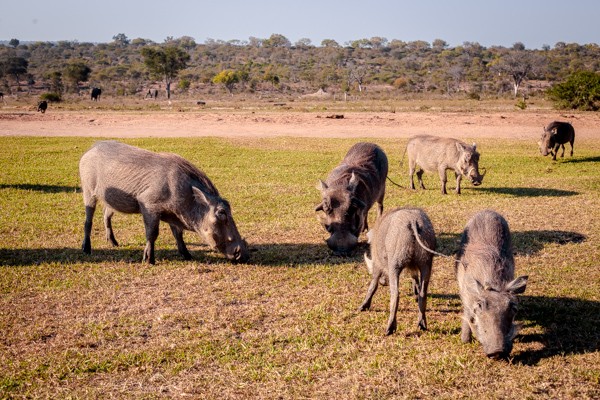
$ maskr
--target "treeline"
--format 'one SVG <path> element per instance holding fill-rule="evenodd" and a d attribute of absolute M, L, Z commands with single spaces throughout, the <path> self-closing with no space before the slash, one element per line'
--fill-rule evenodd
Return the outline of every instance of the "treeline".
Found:
<path fill-rule="evenodd" d="M 20 43 L 18 38 L 0 46 L 0 83 L 5 93 L 49 91 L 59 93 L 74 93 L 91 86 L 101 87 L 104 93 L 117 96 L 142 94 L 150 88 L 165 88 L 165 72 L 150 66 L 144 55 L 143 48 L 162 49 L 175 48 L 186 53 L 186 57 L 172 75 L 175 93 L 273 93 L 291 95 L 307 94 L 322 89 L 330 93 L 385 93 L 389 96 L 419 93 L 479 98 L 485 96 L 532 96 L 579 71 L 600 71 L 600 47 L 596 44 L 558 43 L 538 49 L 526 49 L 522 43 L 516 43 L 510 48 L 499 46 L 485 47 L 476 42 L 466 42 L 453 48 L 440 38 L 432 42 L 391 40 L 379 37 L 357 40 L 341 45 L 333 40 L 323 40 L 319 46 L 304 38 L 293 44 L 284 35 L 274 34 L 267 39 L 251 38 L 247 41 L 223 41 L 210 39 L 198 44 L 192 37 L 168 38 L 160 44 L 141 38 L 131 40 L 124 34 L 116 34 L 111 43 L 82 43 L 72 41 Z"/>

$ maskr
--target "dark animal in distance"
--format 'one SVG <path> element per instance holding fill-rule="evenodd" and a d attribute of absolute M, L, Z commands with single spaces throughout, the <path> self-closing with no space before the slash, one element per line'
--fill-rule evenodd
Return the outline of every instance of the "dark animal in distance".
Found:
<path fill-rule="evenodd" d="M 463 316 L 461 332 L 462 343 L 470 342 L 473 334 L 482 345 L 483 350 L 488 357 L 498 359 L 507 357 L 512 350 L 513 340 L 519 329 L 514 323 L 518 302 L 516 295 L 525 292 L 528 277 L 524 276 L 514 279 L 514 261 L 510 230 L 506 221 L 501 215 L 491 210 L 484 210 L 474 215 L 468 222 L 462 235 L 456 268 L 456 272 L 463 309 Z"/>
<path fill-rule="evenodd" d="M 146 235 L 146 245 L 143 255 L 143 260 L 151 264 L 155 263 L 154 246 L 159 233 L 159 222 L 163 221 L 169 224 L 180 254 L 187 260 L 192 258 L 183 240 L 183 230 L 194 231 L 202 236 L 209 246 L 225 254 L 228 259 L 241 262 L 248 261 L 249 255 L 246 242 L 241 238 L 234 221 L 229 203 L 220 196 L 216 188 L 205 174 L 188 161 L 175 154 L 152 152 L 114 141 L 102 141 L 97 143 L 81 157 L 79 166 L 86 217 L 84 228 L 84 239 L 82 247 L 85 254 L 91 253 L 91 233 L 94 210 L 99 199 L 104 203 L 104 222 L 106 230 L 106 237 L 114 246 L 118 245 L 113 233 L 111 220 L 115 211 L 126 213 L 142 213 Z"/>
<path fill-rule="evenodd" d="M 91 93 L 91 100 L 95 101 L 99 101 L 101 96 L 102 91 L 101 90 L 100 88 L 92 88 Z"/>
<path fill-rule="evenodd" d="M 378 217 L 382 214 L 386 179 L 388 171 L 388 158 L 380 147 L 372 143 L 361 142 L 353 145 L 339 165 L 330 172 L 325 182 L 320 179 L 315 187 L 321 192 L 322 202 L 314 208 L 316 212 L 322 211 L 321 222 L 324 228 L 330 233 L 330 237 L 326 240 L 328 247 L 338 255 L 347 255 L 357 246 L 360 233 L 368 229 L 367 218 L 369 210 L 376 201 L 378 205 L 377 212 Z"/>
<path fill-rule="evenodd" d="M 3 100 L 4 100 L 4 93 L 2 92 L 0 92 L 0 99 Z"/>
<path fill-rule="evenodd" d="M 556 160 L 559 147 L 562 147 L 562 152 L 561 157 L 564 157 L 565 149 L 564 143 L 570 142 L 571 147 L 570 156 L 573 156 L 573 152 L 575 136 L 575 132 L 573 126 L 568 122 L 554 121 L 545 128 L 539 143 L 540 151 L 543 156 L 550 154 L 553 156 L 552 160 Z"/>
<path fill-rule="evenodd" d="M 471 181 L 474 186 L 480 186 L 485 175 L 485 170 L 483 176 L 479 172 L 479 161 L 480 155 L 476 150 L 476 143 L 470 146 L 463 142 L 452 138 L 445 138 L 427 135 L 419 135 L 411 138 L 407 144 L 406 151 L 408 157 L 410 184 L 410 188 L 414 190 L 415 188 L 413 177 L 415 171 L 420 184 L 421 188 L 425 189 L 422 178 L 424 171 L 431 172 L 438 172 L 441 182 L 441 190 L 442 194 L 447 194 L 446 187 L 447 179 L 446 174 L 446 170 L 454 170 L 456 179 L 456 193 L 461 194 L 460 182 L 463 176 L 467 177 Z"/>
<path fill-rule="evenodd" d="M 146 94 L 145 98 L 149 98 L 148 97 L 156 99 L 158 96 L 158 90 L 150 90 L 150 88 Z"/>
<path fill-rule="evenodd" d="M 435 250 L 436 244 L 435 234 L 431 221 L 423 210 L 414 208 L 396 208 L 386 212 L 377 220 L 373 229 L 369 232 L 370 240 L 371 258 L 364 256 L 367 268 L 372 278 L 365 298 L 358 311 L 364 311 L 370 308 L 372 298 L 379 284 L 384 284 L 388 280 L 390 291 L 390 312 L 385 335 L 391 335 L 396 329 L 396 315 L 398 307 L 398 291 L 399 277 L 402 270 L 406 270 L 411 274 L 413 281 L 413 287 L 419 308 L 418 327 L 423 330 L 427 329 L 426 314 L 425 316 L 428 286 L 431 274 L 433 255 L 431 250 Z"/>
<path fill-rule="evenodd" d="M 48 106 L 48 105 L 47 101 L 43 100 L 44 101 L 40 101 L 37 106 L 37 111 L 42 113 L 43 114 L 47 110 Z"/>

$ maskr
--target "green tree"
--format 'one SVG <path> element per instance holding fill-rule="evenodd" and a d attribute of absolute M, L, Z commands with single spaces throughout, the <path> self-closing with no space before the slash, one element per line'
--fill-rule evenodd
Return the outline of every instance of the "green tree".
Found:
<path fill-rule="evenodd" d="M 127 36 L 123 33 L 120 33 L 112 37 L 112 38 L 115 44 L 121 47 L 125 47 L 125 46 L 129 45 L 130 41 Z"/>
<path fill-rule="evenodd" d="M 18 39 L 14 38 L 9 41 L 9 45 L 13 47 L 14 48 L 18 47 L 20 43 L 20 41 Z"/>
<path fill-rule="evenodd" d="M 64 72 L 64 76 L 71 86 L 73 92 L 79 93 L 79 82 L 87 82 L 92 71 L 83 61 L 73 61 L 65 67 Z"/>
<path fill-rule="evenodd" d="M 27 73 L 29 63 L 25 58 L 21 57 L 9 56 L 4 60 L 0 62 L 0 70 L 2 70 L 2 75 L 9 76 L 13 76 L 17 84 L 18 90 L 20 90 L 20 77 Z"/>
<path fill-rule="evenodd" d="M 556 102 L 557 106 L 561 108 L 587 110 L 591 110 L 595 111 L 600 109 L 600 74 L 589 71 L 580 71 L 572 74 L 563 82 L 554 86 L 548 90 L 549 97 Z"/>
<path fill-rule="evenodd" d="M 168 45 L 163 47 L 153 46 L 155 47 L 145 47 L 141 49 L 141 54 L 144 59 L 144 64 L 152 75 L 160 79 L 164 80 L 166 87 L 166 95 L 170 100 L 171 84 L 177 76 L 179 72 L 187 67 L 187 63 L 190 59 L 190 55 L 184 50 L 176 46 Z"/>
<path fill-rule="evenodd" d="M 213 83 L 218 84 L 222 84 L 227 90 L 231 95 L 233 92 L 234 85 L 240 81 L 239 74 L 235 71 L 231 70 L 223 70 L 215 76 L 212 80 Z"/>

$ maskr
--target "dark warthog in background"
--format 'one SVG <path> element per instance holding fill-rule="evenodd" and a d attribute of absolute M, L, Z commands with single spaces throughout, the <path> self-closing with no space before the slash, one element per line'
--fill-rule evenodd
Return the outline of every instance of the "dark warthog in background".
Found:
<path fill-rule="evenodd" d="M 91 233 L 93 216 L 98 198 L 104 202 L 104 220 L 107 238 L 114 246 L 118 245 L 113 233 L 111 219 L 115 211 L 126 213 L 141 213 L 144 221 L 147 241 L 142 260 L 155 264 L 154 245 L 159 233 L 159 224 L 161 220 L 168 223 L 176 240 L 179 253 L 186 259 L 192 258 L 183 240 L 183 230 L 198 232 L 210 246 L 225 254 L 228 259 L 243 262 L 248 260 L 249 256 L 246 243 L 239 234 L 228 202 L 220 196 L 216 188 L 205 174 L 189 162 L 178 155 L 165 153 L 155 153 L 114 141 L 102 141 L 97 143 L 82 156 L 79 164 L 81 183 L 86 211 L 83 247 L 85 253 L 91 253 Z"/>
<path fill-rule="evenodd" d="M 480 341 L 486 356 L 497 359 L 508 357 L 512 349 L 512 342 L 519 330 L 514 323 L 518 303 L 516 295 L 525 292 L 528 277 L 524 275 L 514 280 L 514 262 L 510 231 L 506 220 L 499 214 L 489 209 L 478 213 L 469 220 L 463 233 L 456 268 L 456 272 L 463 309 L 463 317 L 461 333 L 461 340 L 465 343 L 471 340 L 472 334 Z"/>
<path fill-rule="evenodd" d="M 370 308 L 372 298 L 380 282 L 384 283 L 386 277 L 389 282 L 390 292 L 390 312 L 385 335 L 391 335 L 396 329 L 396 315 L 398 307 L 398 286 L 400 273 L 406 268 L 413 278 L 413 286 L 419 307 L 418 325 L 420 329 L 427 330 L 426 314 L 426 302 L 429 281 L 431 274 L 433 255 L 429 250 L 435 250 L 436 240 L 433 227 L 426 213 L 422 209 L 406 208 L 398 208 L 387 211 L 376 221 L 375 226 L 369 233 L 370 237 L 371 260 L 365 254 L 364 258 L 369 272 L 372 278 L 364 301 L 358 311 L 364 311 Z"/>
<path fill-rule="evenodd" d="M 323 211 L 324 215 L 321 219 L 322 226 L 330 233 L 330 237 L 326 240 L 328 246 L 338 255 L 347 255 L 356 247 L 360 233 L 368 228 L 367 220 L 368 212 L 374 203 L 378 203 L 378 216 L 382 214 L 386 179 L 388 171 L 388 158 L 380 147 L 371 143 L 356 143 L 348 152 L 340 164 L 330 173 L 325 182 L 318 180 L 317 189 L 321 191 L 322 201 L 314 211 Z"/>
<path fill-rule="evenodd" d="M 568 122 L 554 121 L 544 128 L 544 131 L 542 135 L 541 140 L 538 144 L 540 148 L 540 151 L 543 156 L 547 156 L 549 153 L 553 155 L 553 160 L 556 160 L 559 147 L 562 147 L 562 152 L 561 157 L 564 157 L 565 149 L 564 143 L 570 142 L 571 148 L 570 156 L 573 156 L 573 149 L 575 137 L 575 132 L 573 126 Z"/>
<path fill-rule="evenodd" d="M 426 135 L 419 135 L 411 138 L 408 143 L 406 150 L 408 156 L 410 183 L 410 188 L 415 190 L 413 175 L 416 170 L 416 174 L 422 189 L 425 189 L 422 179 L 422 175 L 424 171 L 431 172 L 438 172 L 442 183 L 441 190 L 442 194 L 447 194 L 446 185 L 447 181 L 446 172 L 449 169 L 455 171 L 456 181 L 456 193 L 461 194 L 460 184 L 463 175 L 471 181 L 474 186 L 480 185 L 485 175 L 480 175 L 478 164 L 480 155 L 476 150 L 476 143 L 470 146 L 463 142 L 452 138 L 445 138 Z M 420 167 L 417 171 L 416 165 Z"/>
<path fill-rule="evenodd" d="M 91 100 L 95 101 L 99 101 L 102 92 L 100 88 L 92 88 L 91 93 Z"/>
<path fill-rule="evenodd" d="M 38 112 L 45 113 L 48 107 L 48 105 L 47 101 L 43 100 L 38 103 L 37 110 Z"/>

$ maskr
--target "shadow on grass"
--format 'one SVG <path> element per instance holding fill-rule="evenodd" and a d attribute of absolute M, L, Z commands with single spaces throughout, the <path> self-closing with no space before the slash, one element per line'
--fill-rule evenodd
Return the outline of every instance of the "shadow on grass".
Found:
<path fill-rule="evenodd" d="M 538 326 L 543 329 L 543 333 L 518 336 L 518 341 L 525 343 L 540 343 L 543 348 L 533 351 L 525 351 L 515 355 L 513 362 L 526 365 L 536 365 L 543 359 L 558 355 L 581 354 L 600 351 L 600 302 L 595 301 L 561 297 L 531 296 L 521 296 L 518 320 L 525 321 L 524 327 L 534 327 Z"/>
<path fill-rule="evenodd" d="M 520 231 L 512 232 L 512 240 L 515 251 L 517 255 L 533 255 L 543 250 L 545 244 L 552 243 L 563 245 L 571 243 L 581 243 L 586 240 L 586 236 L 577 232 L 541 230 L 539 231 Z"/>
<path fill-rule="evenodd" d="M 73 193 L 78 191 L 80 189 L 78 187 L 70 186 L 48 185 L 36 184 L 0 184 L 0 189 L 13 189 L 29 191 L 36 191 L 46 193 Z"/>
<path fill-rule="evenodd" d="M 565 163 L 575 163 L 594 162 L 600 162 L 600 156 L 596 156 L 592 157 L 576 158 L 571 158 L 563 160 L 562 162 Z"/>
<path fill-rule="evenodd" d="M 512 187 L 483 187 L 478 189 L 478 190 L 495 194 L 506 195 L 517 197 L 540 197 L 544 196 L 551 197 L 562 197 L 578 195 L 579 193 L 575 191 L 563 190 L 558 189 L 536 188 Z"/>
<path fill-rule="evenodd" d="M 36 265 L 52 263 L 70 264 L 81 263 L 138 263 L 142 264 L 143 247 L 133 249 L 129 248 L 101 249 L 93 249 L 91 255 L 84 254 L 81 249 L 69 248 L 27 249 L 0 249 L 0 267 L 14 267 Z M 196 262 L 212 264 L 223 263 L 229 263 L 227 259 L 209 251 L 200 250 L 196 251 L 190 251 Z M 156 263 L 185 261 L 176 250 L 168 249 L 157 249 L 155 254 L 156 258 Z"/>

